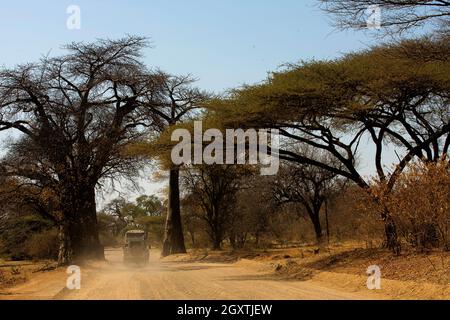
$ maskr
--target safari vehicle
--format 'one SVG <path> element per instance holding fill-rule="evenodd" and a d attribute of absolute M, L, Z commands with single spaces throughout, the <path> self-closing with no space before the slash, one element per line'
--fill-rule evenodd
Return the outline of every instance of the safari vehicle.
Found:
<path fill-rule="evenodd" d="M 149 248 L 147 236 L 146 232 L 139 230 L 131 230 L 126 232 L 125 237 L 125 241 L 123 249 L 123 255 L 125 263 L 132 263 L 130 262 L 147 264 L 149 260 Z"/>

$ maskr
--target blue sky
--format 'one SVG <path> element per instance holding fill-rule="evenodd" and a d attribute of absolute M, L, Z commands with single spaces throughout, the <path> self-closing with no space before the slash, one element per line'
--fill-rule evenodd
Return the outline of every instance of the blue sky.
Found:
<path fill-rule="evenodd" d="M 32 61 L 49 52 L 53 55 L 60 53 L 60 46 L 71 41 L 90 41 L 96 38 L 118 38 L 128 34 L 150 37 L 155 48 L 146 51 L 145 62 L 150 66 L 157 66 L 169 72 L 180 74 L 190 73 L 199 79 L 199 86 L 209 90 L 220 91 L 246 83 L 261 81 L 270 70 L 274 70 L 283 63 L 315 58 L 333 58 L 345 52 L 367 47 L 373 40 L 361 32 L 339 32 L 330 27 L 329 18 L 317 6 L 317 0 L 196 0 L 184 1 L 180 0 L 120 1 L 103 0 L 91 1 L 42 1 L 5 1 L 0 6 L 0 27 L 2 39 L 2 50 L 0 63 L 9 66 L 19 63 Z M 67 15 L 66 10 L 69 5 L 78 5 L 81 10 L 81 30 L 70 30 L 66 28 Z"/>
<path fill-rule="evenodd" d="M 0 65 L 10 67 L 16 64 L 34 61 L 44 54 L 56 55 L 61 53 L 60 46 L 73 41 L 91 41 L 97 38 L 118 38 L 128 34 L 150 37 L 154 47 L 145 51 L 145 63 L 149 66 L 158 67 L 175 74 L 191 74 L 199 79 L 198 85 L 204 89 L 218 92 L 247 83 L 259 82 L 265 78 L 268 71 L 275 70 L 284 63 L 310 59 L 336 58 L 346 52 L 367 48 L 375 40 L 362 32 L 343 32 L 334 30 L 327 16 L 317 7 L 318 0 L 196 0 L 184 1 L 180 0 L 118 1 L 107 0 L 87 1 L 21 1 L 17 0 L 0 3 L 0 30 L 2 42 Z M 81 10 L 81 30 L 68 30 L 65 24 L 69 16 L 65 11 L 69 5 L 78 5 Z M 142 183 L 148 194 L 157 190 L 163 185 L 146 180 Z M 362 166 L 363 172 L 371 173 L 372 166 L 366 163 Z M 365 156 L 374 151 L 367 149 Z"/>

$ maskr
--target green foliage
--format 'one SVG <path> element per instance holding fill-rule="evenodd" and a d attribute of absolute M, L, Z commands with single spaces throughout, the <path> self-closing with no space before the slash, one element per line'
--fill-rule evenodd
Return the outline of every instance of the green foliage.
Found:
<path fill-rule="evenodd" d="M 153 195 L 148 196 L 146 195 L 140 195 L 136 200 L 136 206 L 140 216 L 155 216 L 159 217 L 162 213 L 163 205 L 161 201 L 157 196 Z"/>
<path fill-rule="evenodd" d="M 25 216 L 17 216 L 4 219 L 0 226 L 0 242 L 2 245 L 0 248 L 0 254 L 4 255 L 16 260 L 35 258 L 54 258 L 57 247 L 57 238 L 54 224 L 50 221 L 36 215 L 27 215 Z"/>
<path fill-rule="evenodd" d="M 264 83 L 245 87 L 233 91 L 228 98 L 211 101 L 209 105 L 210 115 L 223 120 L 226 126 L 248 126 L 261 127 L 299 121 L 310 117 L 333 116 L 337 126 L 356 121 L 358 111 L 375 109 L 386 103 L 419 97 L 429 92 L 448 98 L 450 87 L 450 63 L 448 59 L 448 46 L 437 40 L 423 39 L 414 41 L 406 41 L 399 44 L 385 45 L 361 52 L 347 55 L 337 60 L 305 62 L 289 65 L 282 71 L 272 73 Z M 425 57 L 416 57 L 417 52 L 421 47 Z"/>
<path fill-rule="evenodd" d="M 161 200 L 155 195 L 142 195 L 137 198 L 135 202 L 130 202 L 122 198 L 114 199 L 99 213 L 98 218 L 100 229 L 100 233 L 102 244 L 108 246 L 113 246 L 119 244 L 122 240 L 123 235 L 129 230 L 137 229 L 141 229 L 147 232 L 151 242 L 155 244 L 162 241 L 165 217 L 165 207 Z"/>
<path fill-rule="evenodd" d="M 137 221 L 138 225 L 142 227 L 142 229 L 148 233 L 149 242 L 153 245 L 158 245 L 162 243 L 164 234 L 165 216 L 161 215 L 162 216 L 143 216 L 138 218 Z"/>

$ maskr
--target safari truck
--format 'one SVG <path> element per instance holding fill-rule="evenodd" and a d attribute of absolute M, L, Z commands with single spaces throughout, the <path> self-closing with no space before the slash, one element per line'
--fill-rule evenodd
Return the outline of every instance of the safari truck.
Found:
<path fill-rule="evenodd" d="M 130 262 L 147 264 L 149 260 L 149 246 L 146 232 L 139 230 L 131 230 L 126 232 L 124 241 L 123 254 L 124 262 L 127 263 L 132 263 Z"/>

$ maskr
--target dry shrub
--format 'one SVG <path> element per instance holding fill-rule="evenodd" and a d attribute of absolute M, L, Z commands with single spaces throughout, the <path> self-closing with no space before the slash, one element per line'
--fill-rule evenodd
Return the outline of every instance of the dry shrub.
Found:
<path fill-rule="evenodd" d="M 28 277 L 27 274 L 22 268 L 18 267 L 13 267 L 9 268 L 1 268 L 0 271 L 0 288 L 2 288 L 14 286 L 18 284 L 26 282 Z"/>
<path fill-rule="evenodd" d="M 357 204 L 351 211 L 355 213 L 359 212 L 363 214 L 356 214 L 353 219 L 358 220 L 358 226 L 354 228 L 354 235 L 358 238 L 363 238 L 376 240 L 384 237 L 383 222 L 381 218 L 381 212 L 386 209 L 394 221 L 397 228 L 399 240 L 421 251 L 433 248 L 441 248 L 445 250 L 450 250 L 450 166 L 448 161 L 443 161 L 428 163 L 418 161 L 410 164 L 406 170 L 399 177 L 392 192 L 386 192 L 386 185 L 376 180 L 373 181 L 369 192 L 354 193 L 352 197 Z M 344 225 L 349 225 L 351 220 L 347 220 Z M 352 207 L 346 203 L 346 207 Z"/>
<path fill-rule="evenodd" d="M 50 229 L 33 235 L 26 241 L 25 246 L 25 251 L 28 256 L 34 259 L 56 259 L 58 255 L 58 233 L 56 229 Z"/>
<path fill-rule="evenodd" d="M 45 240 L 47 231 L 55 228 L 54 223 L 37 215 L 15 215 L 11 216 L 7 216 L 0 220 L 0 254 L 9 259 L 16 260 L 24 260 L 36 257 L 28 253 L 31 252 L 40 252 L 35 247 L 40 245 L 39 242 L 42 241 L 46 244 Z M 40 234 L 43 233 L 43 236 L 32 239 L 35 236 Z"/>
<path fill-rule="evenodd" d="M 383 222 L 380 216 L 379 208 L 367 192 L 356 186 L 350 186 L 347 190 L 336 198 L 329 206 L 329 218 L 331 235 L 332 239 L 338 242 L 347 241 L 362 241 L 366 243 L 367 247 L 371 248 L 381 246 L 384 238 L 384 233 Z"/>
<path fill-rule="evenodd" d="M 265 232 L 261 236 L 259 246 L 260 248 L 281 247 L 312 245 L 316 245 L 316 239 L 312 223 L 309 218 L 305 215 L 303 207 L 294 203 L 283 206 L 280 210 L 269 215 Z M 322 221 L 324 236 L 326 239 L 325 230 L 325 222 Z"/>
<path fill-rule="evenodd" d="M 446 161 L 441 161 L 436 163 L 413 163 L 404 174 L 400 177 L 395 189 L 387 200 L 387 205 L 398 226 L 399 230 L 407 241 L 411 245 L 420 249 L 424 249 L 434 247 L 440 247 L 446 250 L 450 250 L 450 164 Z"/>

